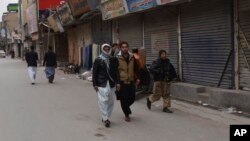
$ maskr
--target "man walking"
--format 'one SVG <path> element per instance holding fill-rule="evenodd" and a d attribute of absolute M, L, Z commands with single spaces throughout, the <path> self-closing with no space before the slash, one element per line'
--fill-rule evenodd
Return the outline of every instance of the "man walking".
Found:
<path fill-rule="evenodd" d="M 120 45 L 120 50 L 122 50 L 118 53 L 117 58 L 119 63 L 118 70 L 119 68 L 120 78 L 120 87 L 119 95 L 120 99 L 121 107 L 125 115 L 125 121 L 129 122 L 130 120 L 130 114 L 132 114 L 132 112 L 130 108 L 130 106 L 134 103 L 135 99 L 136 88 L 135 83 L 137 86 L 140 82 L 138 75 L 139 69 L 135 61 L 133 54 L 129 52 L 129 44 L 126 42 L 121 42 Z"/>
<path fill-rule="evenodd" d="M 43 66 L 46 66 L 45 71 L 46 76 L 48 79 L 49 83 L 53 83 L 54 78 L 55 74 L 55 69 L 57 66 L 56 54 L 53 51 L 51 46 L 49 46 L 49 50 L 48 51 L 45 55 L 44 57 Z"/>
<path fill-rule="evenodd" d="M 167 57 L 167 52 L 164 50 L 160 50 L 159 53 L 159 58 L 153 62 L 151 66 L 150 67 L 150 71 L 152 72 L 154 80 L 154 83 L 153 94 L 148 97 L 147 100 L 147 105 L 148 109 L 151 109 L 151 103 L 152 103 L 159 100 L 162 96 L 163 100 L 163 112 L 172 113 L 172 111 L 168 108 L 171 107 L 170 92 L 169 87 L 170 89 L 170 82 L 174 80 L 177 77 L 176 72 L 173 66 L 170 62 L 170 61 Z"/>
<path fill-rule="evenodd" d="M 105 127 L 110 127 L 110 119 L 109 119 L 113 110 L 114 102 L 115 88 L 116 86 L 118 91 L 120 87 L 119 82 L 119 80 L 118 63 L 116 59 L 111 57 L 111 46 L 108 44 L 103 44 L 101 47 L 101 51 L 102 51 L 101 55 L 97 58 L 95 60 L 93 68 L 93 86 L 96 91 L 98 95 L 98 102 L 99 106 L 102 116 L 102 120 L 104 123 Z"/>
<path fill-rule="evenodd" d="M 37 69 L 37 64 L 38 56 L 37 52 L 34 51 L 34 46 L 31 46 L 31 51 L 27 53 L 26 53 L 25 57 L 28 67 L 28 72 L 31 82 L 32 86 L 33 84 L 34 86 L 36 77 Z"/>

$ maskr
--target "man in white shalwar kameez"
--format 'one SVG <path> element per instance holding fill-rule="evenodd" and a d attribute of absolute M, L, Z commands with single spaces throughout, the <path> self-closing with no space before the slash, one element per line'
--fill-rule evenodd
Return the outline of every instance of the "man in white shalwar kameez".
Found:
<path fill-rule="evenodd" d="M 94 63 L 93 70 L 93 86 L 96 91 L 98 95 L 98 102 L 102 117 L 102 120 L 105 126 L 106 127 L 110 127 L 110 117 L 113 110 L 114 105 L 114 101 L 115 89 L 119 90 L 120 89 L 119 80 L 118 63 L 116 58 L 111 57 L 111 46 L 108 44 L 103 44 L 101 47 L 102 52 L 100 56 L 96 58 Z"/>
<path fill-rule="evenodd" d="M 25 57 L 27 64 L 28 68 L 28 72 L 31 82 L 32 85 L 36 84 L 35 83 L 36 76 L 37 70 L 37 64 L 38 56 L 37 52 L 35 52 L 34 48 L 35 50 L 34 46 L 31 46 L 31 51 L 26 53 L 25 56 Z"/>

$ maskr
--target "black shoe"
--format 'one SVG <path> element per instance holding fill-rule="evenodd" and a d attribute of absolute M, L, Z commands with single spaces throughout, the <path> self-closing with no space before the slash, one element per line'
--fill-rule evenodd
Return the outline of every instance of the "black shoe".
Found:
<path fill-rule="evenodd" d="M 128 115 L 126 115 L 124 120 L 127 122 L 130 122 L 130 116 Z"/>
<path fill-rule="evenodd" d="M 104 121 L 104 123 L 105 127 L 109 128 L 110 126 L 110 122 L 111 121 L 108 120 Z"/>
<path fill-rule="evenodd" d="M 31 83 L 31 85 L 35 85 L 35 83 Z"/>
<path fill-rule="evenodd" d="M 167 107 L 163 109 L 163 112 L 169 113 L 173 113 L 173 111 L 169 110 Z"/>
<path fill-rule="evenodd" d="M 53 83 L 54 77 L 55 76 L 51 76 L 47 79 L 49 79 L 49 83 Z"/>
<path fill-rule="evenodd" d="M 147 107 L 150 111 L 151 107 L 151 100 L 150 102 L 149 98 L 147 98 Z"/>
<path fill-rule="evenodd" d="M 52 82 L 54 81 L 49 79 L 49 83 L 54 83 Z"/>

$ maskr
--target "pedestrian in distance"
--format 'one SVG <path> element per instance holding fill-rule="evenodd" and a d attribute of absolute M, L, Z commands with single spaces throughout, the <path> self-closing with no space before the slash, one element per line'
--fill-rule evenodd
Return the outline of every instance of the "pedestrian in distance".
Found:
<path fill-rule="evenodd" d="M 159 53 L 159 58 L 154 61 L 153 62 L 150 67 L 150 70 L 153 75 L 154 82 L 153 93 L 153 94 L 148 97 L 147 100 L 147 106 L 150 111 L 151 107 L 151 103 L 152 103 L 159 100 L 162 96 L 163 100 L 163 112 L 170 113 L 174 113 L 168 108 L 171 107 L 170 90 L 170 83 L 177 78 L 176 72 L 174 67 L 173 66 L 170 62 L 170 61 L 167 57 L 167 52 L 164 50 L 160 50 Z"/>
<path fill-rule="evenodd" d="M 46 66 L 44 72 L 45 70 L 45 73 L 49 83 L 53 83 L 55 75 L 55 69 L 57 66 L 57 62 L 56 55 L 53 51 L 51 46 L 49 46 L 49 49 L 47 53 L 45 53 L 43 64 L 43 66 Z"/>
<path fill-rule="evenodd" d="M 130 117 L 130 116 L 132 113 L 130 106 L 134 103 L 135 99 L 136 89 L 136 84 L 137 86 L 140 82 L 140 77 L 139 73 L 140 71 L 138 66 L 136 63 L 134 56 L 130 51 L 129 53 L 129 44 L 126 42 L 121 42 L 120 45 L 120 50 L 122 50 L 118 53 L 117 57 L 119 65 L 118 66 L 120 77 L 120 88 L 119 95 L 121 107 L 123 112 L 125 116 L 125 121 L 129 122 L 131 120 Z"/>
<path fill-rule="evenodd" d="M 101 47 L 101 51 L 102 51 L 101 55 L 95 59 L 93 67 L 93 86 L 98 95 L 98 104 L 101 112 L 102 118 L 102 123 L 103 121 L 105 127 L 109 128 L 111 123 L 110 120 L 114 105 L 114 101 L 115 89 L 119 90 L 120 89 L 119 80 L 118 63 L 116 59 L 117 58 L 111 57 L 111 46 L 108 44 L 103 44 Z"/>
<path fill-rule="evenodd" d="M 36 51 L 35 53 L 35 49 L 34 46 L 32 46 L 30 47 L 31 51 L 30 50 L 27 54 L 26 52 L 25 59 L 26 60 L 28 67 L 28 72 L 31 82 L 32 85 L 36 85 L 35 84 L 37 69 L 37 65 L 38 55 Z"/>
<path fill-rule="evenodd" d="M 16 58 L 15 57 L 15 53 L 14 50 L 11 50 L 10 53 L 12 59 Z"/>

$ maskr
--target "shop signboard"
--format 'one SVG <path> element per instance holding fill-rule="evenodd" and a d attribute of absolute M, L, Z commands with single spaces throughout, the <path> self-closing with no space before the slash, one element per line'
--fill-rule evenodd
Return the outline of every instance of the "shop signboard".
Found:
<path fill-rule="evenodd" d="M 63 25 L 69 24 L 73 22 L 74 18 L 73 17 L 69 6 L 68 3 L 65 3 L 63 4 L 58 7 L 57 8 L 57 12 L 60 20 Z"/>
<path fill-rule="evenodd" d="M 37 12 L 36 8 L 36 4 L 34 3 L 32 3 L 26 10 L 27 19 L 29 34 L 35 33 L 38 32 Z"/>
<path fill-rule="evenodd" d="M 105 20 L 111 19 L 117 17 L 124 15 L 128 13 L 128 10 L 125 9 L 127 9 L 124 4 L 124 1 L 122 0 L 103 0 L 101 4 L 101 10 L 104 21 Z"/>
<path fill-rule="evenodd" d="M 38 8 L 39 6 L 39 10 L 40 10 L 55 9 L 57 9 L 55 8 L 61 4 L 59 3 L 63 0 L 38 0 L 39 4 Z"/>
<path fill-rule="evenodd" d="M 157 1 L 155 0 L 126 0 L 127 5 L 129 12 L 135 12 L 144 10 L 157 6 Z"/>
<path fill-rule="evenodd" d="M 13 4 L 8 4 L 7 9 L 7 11 L 11 12 L 12 11 L 16 11 L 17 13 L 18 9 L 18 3 L 11 3 Z"/>
<path fill-rule="evenodd" d="M 157 0 L 157 4 L 160 5 L 168 4 L 173 3 L 179 2 L 184 0 Z M 187 1 L 189 0 L 185 0 L 183 1 Z"/>
<path fill-rule="evenodd" d="M 57 31 L 64 32 L 63 26 L 62 25 L 57 14 L 58 13 L 56 13 L 52 14 L 52 15 L 48 17 L 48 21 L 50 26 L 54 31 L 55 32 L 59 32 Z"/>
<path fill-rule="evenodd" d="M 71 9 L 72 13 L 74 17 L 81 16 L 81 15 L 91 11 L 92 10 L 96 9 L 99 4 L 100 4 L 100 0 L 68 0 L 69 5 Z"/>

